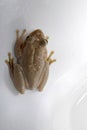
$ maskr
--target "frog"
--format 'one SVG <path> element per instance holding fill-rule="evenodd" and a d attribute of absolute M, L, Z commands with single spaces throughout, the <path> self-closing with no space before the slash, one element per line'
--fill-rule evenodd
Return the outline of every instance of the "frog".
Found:
<path fill-rule="evenodd" d="M 23 30 L 21 34 L 20 33 L 20 32 L 17 28 L 16 33 L 16 41 L 14 47 L 14 51 L 15 61 L 14 58 L 11 53 L 12 52 L 8 52 L 8 59 L 5 60 L 5 61 L 8 66 L 10 76 L 16 89 L 17 89 L 19 93 L 24 94 L 26 89 L 31 89 L 29 90 L 37 89 L 38 91 L 42 91 L 47 81 L 49 73 L 49 69 L 51 64 L 57 60 L 55 59 L 51 59 L 51 56 L 55 53 L 52 50 L 48 56 L 47 46 L 49 37 L 45 35 L 41 29 L 37 29 L 33 31 L 29 34 L 27 36 L 26 29 Z"/>

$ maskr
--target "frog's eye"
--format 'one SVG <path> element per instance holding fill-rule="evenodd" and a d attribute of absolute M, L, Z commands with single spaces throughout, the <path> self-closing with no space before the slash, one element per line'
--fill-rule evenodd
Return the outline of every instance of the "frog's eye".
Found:
<path fill-rule="evenodd" d="M 27 36 L 26 39 L 29 39 L 30 36 Z"/>
<path fill-rule="evenodd" d="M 32 39 L 32 37 L 31 36 L 27 36 L 26 39 L 26 40 L 31 41 Z"/>
<path fill-rule="evenodd" d="M 40 46 L 47 46 L 45 45 L 49 42 L 48 41 L 47 39 L 41 39 L 40 42 Z"/>
<path fill-rule="evenodd" d="M 30 37 L 28 36 L 25 38 L 28 39 Z"/>

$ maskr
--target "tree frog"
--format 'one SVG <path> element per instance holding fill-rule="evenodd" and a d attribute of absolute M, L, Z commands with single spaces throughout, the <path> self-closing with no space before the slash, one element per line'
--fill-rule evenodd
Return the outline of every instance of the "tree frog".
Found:
<path fill-rule="evenodd" d="M 52 56 L 54 52 L 52 51 L 49 55 L 48 57 L 47 53 L 47 49 L 46 46 L 48 42 L 48 36 L 45 36 L 43 32 L 39 29 L 37 29 L 32 32 L 25 38 L 26 30 L 24 29 L 21 34 L 19 34 L 19 30 L 16 30 L 16 41 L 14 47 L 14 52 L 16 59 L 16 61 L 15 62 L 13 56 L 12 58 L 10 51 L 8 54 L 8 60 L 5 60 L 6 64 L 8 65 L 10 76 L 13 82 L 16 89 L 22 94 L 25 92 L 25 88 L 27 89 L 31 89 L 31 90 L 36 88 L 38 91 L 42 91 L 47 81 L 49 73 L 49 68 L 52 63 L 56 61 L 56 59 L 51 59 L 51 55 Z"/>

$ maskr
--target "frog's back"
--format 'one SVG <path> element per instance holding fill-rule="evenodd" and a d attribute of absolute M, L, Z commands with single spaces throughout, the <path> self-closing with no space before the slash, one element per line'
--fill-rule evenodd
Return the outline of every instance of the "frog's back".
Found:
<path fill-rule="evenodd" d="M 34 54 L 32 48 L 32 47 L 31 45 L 29 50 L 25 49 L 26 51 L 24 53 L 23 57 L 22 64 L 24 71 L 26 77 L 29 84 L 29 86 L 31 89 L 36 88 L 37 88 L 38 84 L 39 86 L 39 81 L 40 77 L 43 72 L 43 69 L 45 65 L 45 61 L 47 54 L 46 48 L 42 49 L 43 48 L 37 49 L 36 48 Z M 27 45 L 26 47 L 28 48 Z"/>

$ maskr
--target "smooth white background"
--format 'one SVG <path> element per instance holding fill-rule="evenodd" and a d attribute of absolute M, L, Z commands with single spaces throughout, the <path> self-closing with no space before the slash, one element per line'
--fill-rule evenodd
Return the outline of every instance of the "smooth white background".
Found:
<path fill-rule="evenodd" d="M 87 130 L 87 87 L 87 1 L 85 0 L 25 0 L 0 0 L 0 130 L 60 130 Z M 49 42 L 47 47 L 49 54 L 52 49 L 56 52 L 53 57 L 57 59 L 57 62 L 53 64 L 50 68 L 50 73 L 48 81 L 45 87 L 43 92 L 40 93 L 36 91 L 31 91 L 27 90 L 24 95 L 19 94 L 14 87 L 11 80 L 9 76 L 8 69 L 4 61 L 7 57 L 7 52 L 11 51 L 13 55 L 13 47 L 16 39 L 15 32 L 16 29 L 20 29 L 22 31 L 25 27 L 29 33 L 35 29 L 39 28 L 43 30 L 44 33 L 50 37 Z"/>

